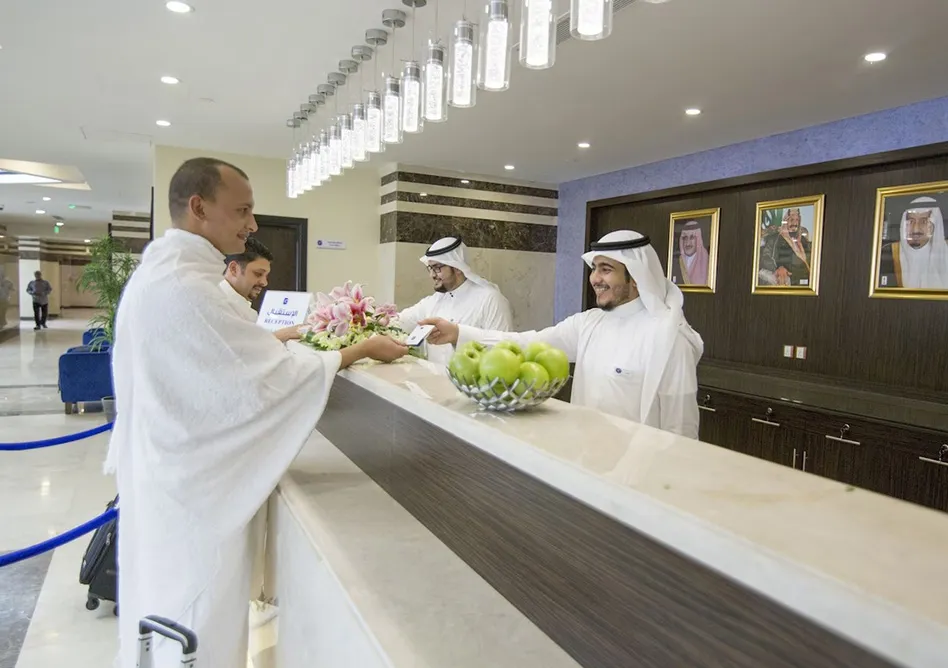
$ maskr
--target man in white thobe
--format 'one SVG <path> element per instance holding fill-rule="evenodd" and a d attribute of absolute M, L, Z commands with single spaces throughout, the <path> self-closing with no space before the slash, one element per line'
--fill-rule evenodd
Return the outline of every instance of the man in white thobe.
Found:
<path fill-rule="evenodd" d="M 433 282 L 435 292 L 399 313 L 399 319 L 402 329 L 409 332 L 422 320 L 438 316 L 454 323 L 494 330 L 507 331 L 512 328 L 512 317 L 510 305 L 497 286 L 476 274 L 469 265 L 467 259 L 467 248 L 460 237 L 445 237 L 432 244 L 420 260 L 426 267 Z M 450 345 L 433 345 L 430 341 L 426 344 L 428 361 L 447 366 L 453 351 Z"/>
<path fill-rule="evenodd" d="M 942 212 L 937 200 L 924 196 L 913 200 L 902 214 L 898 241 L 884 246 L 881 255 L 880 278 L 882 287 L 897 287 L 911 289 L 924 289 L 943 290 L 948 289 L 948 244 L 946 240 Z"/>
<path fill-rule="evenodd" d="M 666 278 L 657 255 L 646 237 L 634 231 L 617 231 L 605 235 L 582 257 L 592 270 L 590 282 L 596 293 L 598 308 L 576 314 L 549 328 L 517 334 L 482 330 L 437 319 L 424 322 L 437 326 L 429 338 L 444 344 L 478 341 L 489 345 L 511 339 L 524 347 L 534 341 L 544 342 L 564 351 L 576 365 L 571 402 L 688 437 L 697 439 L 699 422 L 696 367 L 703 352 L 703 340 L 688 324 L 682 312 L 682 292 Z"/>
<path fill-rule="evenodd" d="M 252 548 L 250 523 L 313 430 L 325 406 L 336 370 L 366 356 L 388 362 L 403 355 L 407 348 L 383 336 L 335 353 L 292 353 L 271 334 L 231 309 L 219 285 L 223 256 L 243 251 L 247 237 L 257 229 L 253 214 L 253 192 L 244 172 L 214 158 L 195 158 L 184 163 L 173 176 L 169 190 L 169 205 L 174 228 L 148 246 L 122 297 L 117 316 L 113 369 L 118 414 L 110 443 L 106 472 L 116 471 L 120 502 L 118 558 L 120 623 L 119 668 L 135 668 L 139 620 L 146 615 L 161 615 L 189 627 L 198 634 L 200 663 L 217 668 L 246 667 Z M 160 640 L 155 645 L 155 668 L 180 665 L 180 647 Z"/>

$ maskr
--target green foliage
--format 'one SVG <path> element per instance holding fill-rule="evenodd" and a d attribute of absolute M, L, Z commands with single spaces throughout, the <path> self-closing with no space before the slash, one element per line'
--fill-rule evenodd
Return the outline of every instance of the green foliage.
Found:
<path fill-rule="evenodd" d="M 85 267 L 77 284 L 78 289 L 95 293 L 97 297 L 96 307 L 100 312 L 89 320 L 89 328 L 101 329 L 91 344 L 92 350 L 98 350 L 105 343 L 112 344 L 114 339 L 115 318 L 120 298 L 126 284 L 138 263 L 122 242 L 108 236 L 100 239 L 90 246 L 91 260 Z"/>

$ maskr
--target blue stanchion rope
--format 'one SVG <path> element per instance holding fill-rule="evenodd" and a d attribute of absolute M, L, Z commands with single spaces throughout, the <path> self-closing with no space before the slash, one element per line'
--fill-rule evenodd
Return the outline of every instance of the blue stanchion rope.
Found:
<path fill-rule="evenodd" d="M 76 539 L 100 527 L 118 516 L 118 508 L 111 508 L 99 516 L 85 523 L 45 541 L 23 549 L 0 555 L 0 568 L 10 565 L 52 550 L 66 543 Z"/>
<path fill-rule="evenodd" d="M 112 429 L 113 423 L 110 422 L 89 430 L 70 435 L 48 439 L 21 443 L 0 443 L 0 451 L 21 451 L 49 447 L 76 441 L 84 439 L 107 431 Z"/>

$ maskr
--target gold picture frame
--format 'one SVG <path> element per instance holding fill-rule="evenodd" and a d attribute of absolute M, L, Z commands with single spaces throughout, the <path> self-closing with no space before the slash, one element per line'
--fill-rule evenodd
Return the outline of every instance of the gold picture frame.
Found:
<path fill-rule="evenodd" d="M 699 210 L 671 213 L 669 223 L 669 244 L 667 268 L 666 272 L 667 278 L 678 286 L 682 292 L 715 293 L 718 245 L 718 231 L 720 215 L 720 208 L 709 208 Z M 689 241 L 697 242 L 694 252 L 689 256 L 693 258 L 690 269 L 682 256 Z M 694 229 L 694 233 L 683 236 L 686 226 Z M 689 277 L 689 271 L 695 275 Z"/>
<path fill-rule="evenodd" d="M 758 202 L 756 206 L 755 225 L 755 244 L 752 283 L 752 294 L 818 296 L 825 194 L 816 195 L 779 200 Z"/>
<path fill-rule="evenodd" d="M 948 300 L 948 243 L 945 239 L 943 212 L 948 205 L 948 180 L 882 188 L 877 189 L 873 238 L 872 272 L 870 278 L 870 298 L 937 300 Z M 926 245 L 929 252 L 915 256 L 913 249 L 923 250 Z M 907 261 L 916 256 L 915 267 Z"/>

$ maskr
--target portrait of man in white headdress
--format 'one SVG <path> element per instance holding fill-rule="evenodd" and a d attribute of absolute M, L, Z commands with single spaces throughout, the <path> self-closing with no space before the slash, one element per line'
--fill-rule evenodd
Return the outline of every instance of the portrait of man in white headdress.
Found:
<path fill-rule="evenodd" d="M 882 220 L 877 233 L 881 235 L 879 242 L 878 274 L 875 278 L 875 287 L 880 288 L 898 288 L 908 290 L 948 290 L 948 250 L 943 215 L 943 206 L 948 203 L 948 191 L 919 196 L 917 194 L 884 198 Z"/>
<path fill-rule="evenodd" d="M 755 260 L 754 292 L 772 291 L 786 293 L 816 293 L 818 286 L 819 258 L 824 195 L 780 201 L 760 202 L 757 206 L 757 244 Z"/>
<path fill-rule="evenodd" d="M 674 284 L 687 291 L 713 291 L 714 285 L 717 228 L 719 209 L 671 213 L 667 278 Z"/>

